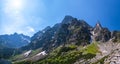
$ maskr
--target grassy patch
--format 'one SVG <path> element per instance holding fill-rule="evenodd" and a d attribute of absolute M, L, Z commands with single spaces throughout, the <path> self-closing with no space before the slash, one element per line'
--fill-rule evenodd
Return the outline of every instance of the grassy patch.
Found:
<path fill-rule="evenodd" d="M 98 50 L 98 48 L 97 43 L 93 43 L 87 46 L 81 50 L 77 50 L 76 48 L 78 48 L 73 45 L 67 46 L 68 47 L 67 50 L 65 46 L 65 48 L 63 47 L 59 48 L 61 47 L 58 48 L 56 53 L 54 53 L 54 56 L 51 56 L 43 60 L 38 62 L 40 64 L 72 64 L 77 60 L 81 58 L 85 59 L 86 60 L 90 59 L 96 56 L 96 53 L 100 52 Z M 86 54 L 83 54 L 84 53 Z"/>
<path fill-rule="evenodd" d="M 85 47 L 82 51 L 84 54 L 91 53 L 91 54 L 95 54 L 99 52 L 98 48 L 99 49 L 100 48 L 96 45 L 98 44 L 94 42 L 94 43 L 91 44 Z"/>

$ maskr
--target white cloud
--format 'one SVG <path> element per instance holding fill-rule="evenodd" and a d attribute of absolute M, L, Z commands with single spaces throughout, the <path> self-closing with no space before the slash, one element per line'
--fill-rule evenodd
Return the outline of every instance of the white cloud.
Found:
<path fill-rule="evenodd" d="M 27 26 L 21 29 L 22 30 L 17 30 L 17 33 L 22 33 L 26 35 L 33 36 L 34 32 L 35 34 L 35 29 L 34 28 L 30 26 Z"/>
<path fill-rule="evenodd" d="M 34 28 L 33 28 L 29 26 L 27 28 L 28 32 L 32 33 L 35 32 Z"/>

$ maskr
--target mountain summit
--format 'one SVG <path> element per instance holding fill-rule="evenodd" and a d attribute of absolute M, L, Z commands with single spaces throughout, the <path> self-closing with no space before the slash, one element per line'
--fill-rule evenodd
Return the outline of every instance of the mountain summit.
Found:
<path fill-rule="evenodd" d="M 97 22 L 95 27 L 94 28 L 93 32 L 94 30 L 94 34 L 96 34 L 96 33 L 101 31 L 102 30 L 102 26 L 101 26 L 100 22 Z"/>
<path fill-rule="evenodd" d="M 70 15 L 66 15 L 62 21 L 62 24 L 66 24 L 71 22 L 74 18 L 71 16 Z"/>
<path fill-rule="evenodd" d="M 99 21 L 93 29 L 92 34 L 92 38 L 94 41 L 98 41 L 105 42 L 109 40 L 110 40 L 111 36 L 111 33 L 108 28 L 105 28 L 101 26 L 100 22 Z"/>

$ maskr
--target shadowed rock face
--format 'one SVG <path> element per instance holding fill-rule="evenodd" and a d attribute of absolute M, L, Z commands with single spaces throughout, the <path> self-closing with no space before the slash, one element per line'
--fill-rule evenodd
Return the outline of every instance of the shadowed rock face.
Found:
<path fill-rule="evenodd" d="M 111 35 L 113 42 L 120 42 L 120 31 L 115 31 L 111 32 Z"/>

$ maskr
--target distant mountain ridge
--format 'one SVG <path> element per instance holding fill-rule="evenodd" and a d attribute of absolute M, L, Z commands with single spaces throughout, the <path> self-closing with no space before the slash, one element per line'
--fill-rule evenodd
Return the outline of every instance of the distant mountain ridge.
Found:
<path fill-rule="evenodd" d="M 30 37 L 28 36 L 26 36 L 22 34 L 13 33 L 15 34 L 7 35 L 8 34 L 4 35 L 0 35 L 0 44 L 3 46 L 10 48 L 19 48 L 26 45 L 30 43 Z"/>

